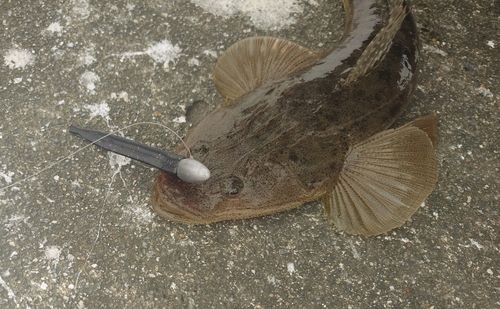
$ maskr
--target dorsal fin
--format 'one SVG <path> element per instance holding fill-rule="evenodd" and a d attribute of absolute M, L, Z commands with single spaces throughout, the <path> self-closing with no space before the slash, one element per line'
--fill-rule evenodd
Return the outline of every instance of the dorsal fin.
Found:
<path fill-rule="evenodd" d="M 215 67 L 214 75 L 213 79 L 220 94 L 225 97 L 230 101 L 235 99 L 253 90 L 268 81 L 279 79 L 292 73 L 299 71 L 308 67 L 315 63 L 319 57 L 319 53 L 315 53 L 308 49 L 290 41 L 273 37 L 251 37 L 240 41 L 230 46 L 226 52 L 220 57 Z"/>
<path fill-rule="evenodd" d="M 431 141 L 426 132 L 413 125 L 407 125 L 394 130 L 389 130 L 381 132 L 353 147 L 347 157 L 337 182 L 331 192 L 322 197 L 322 201 L 324 205 L 326 217 L 335 224 L 338 229 L 343 230 L 351 234 L 360 234 L 366 236 L 381 234 L 399 226 L 409 219 L 434 189 L 438 175 L 436 155 Z"/>
<path fill-rule="evenodd" d="M 402 0 L 394 0 L 389 1 L 390 15 L 388 23 L 377 33 L 375 37 L 368 45 L 356 63 L 356 64 L 343 84 L 349 84 L 356 81 L 359 78 L 363 76 L 373 68 L 384 56 L 391 45 L 394 38 L 407 14 L 406 13 L 406 8 Z"/>

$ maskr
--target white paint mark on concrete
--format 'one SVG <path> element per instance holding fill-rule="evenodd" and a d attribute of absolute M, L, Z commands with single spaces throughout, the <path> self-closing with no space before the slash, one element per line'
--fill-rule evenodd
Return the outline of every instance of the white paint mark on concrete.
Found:
<path fill-rule="evenodd" d="M 9 171 L 5 173 L 1 172 L 0 173 L 0 177 L 4 178 L 5 182 L 7 182 L 7 184 L 13 183 L 12 182 L 12 177 L 14 174 L 14 172 Z"/>
<path fill-rule="evenodd" d="M 40 242 L 39 247 L 40 249 L 44 247 L 46 242 L 47 242 L 47 239 L 45 238 Z"/>
<path fill-rule="evenodd" d="M 0 286 L 6 290 L 8 295 L 8 296 L 9 299 L 13 299 L 17 307 L 19 307 L 19 304 L 17 302 L 16 297 L 13 291 L 6 283 L 0 275 Z"/>
<path fill-rule="evenodd" d="M 177 287 L 175 283 L 173 281 L 170 286 L 170 288 L 172 291 L 176 291 L 177 289 Z"/>
<path fill-rule="evenodd" d="M 45 249 L 45 258 L 48 260 L 58 260 L 60 256 L 61 250 L 59 247 L 55 246 L 47 246 Z"/>
<path fill-rule="evenodd" d="M 81 64 L 85 66 L 91 65 L 97 61 L 95 57 L 93 55 L 87 54 L 82 54 L 79 59 Z"/>
<path fill-rule="evenodd" d="M 193 57 L 192 59 L 191 57 L 190 61 L 189 59 L 187 63 L 189 64 L 187 65 L 194 66 L 199 66 L 200 62 L 199 60 Z"/>
<path fill-rule="evenodd" d="M 274 276 L 270 275 L 268 275 L 267 278 L 268 283 L 273 284 L 271 285 L 275 285 L 276 281 Z"/>
<path fill-rule="evenodd" d="M 49 32 L 55 33 L 59 35 L 61 35 L 62 31 L 63 31 L 63 27 L 61 26 L 59 22 L 54 22 L 50 24 L 45 30 Z"/>
<path fill-rule="evenodd" d="M 176 123 L 185 123 L 186 121 L 186 120 L 185 116 L 179 116 L 181 117 L 174 118 L 172 121 Z"/>
<path fill-rule="evenodd" d="M 444 51 L 433 46 L 427 44 L 423 44 L 422 46 L 424 51 L 433 52 L 431 53 L 436 53 L 442 56 L 447 56 L 448 54 Z"/>
<path fill-rule="evenodd" d="M 214 58 L 218 58 L 218 55 L 216 51 L 212 50 L 204 50 L 203 53 L 204 54 L 208 56 L 210 56 Z"/>
<path fill-rule="evenodd" d="M 72 17 L 82 20 L 83 20 L 87 19 L 90 15 L 91 11 L 91 7 L 88 1 L 86 0 L 71 0 L 70 4 L 71 6 L 71 13 Z"/>
<path fill-rule="evenodd" d="M 146 51 L 142 52 L 127 52 L 118 55 L 123 57 L 122 59 L 126 57 L 131 57 L 143 55 L 147 55 L 152 58 L 155 63 L 162 63 L 165 71 L 169 71 L 169 63 L 171 62 L 175 65 L 177 59 L 182 51 L 180 47 L 176 43 L 175 47 L 169 40 L 164 40 L 151 45 Z"/>
<path fill-rule="evenodd" d="M 53 203 L 56 201 L 52 199 L 51 199 L 44 195 L 43 195 L 49 203 Z"/>
<path fill-rule="evenodd" d="M 488 89 L 483 86 L 481 86 L 475 89 L 477 93 L 485 97 L 491 98 L 493 97 L 493 93 Z"/>
<path fill-rule="evenodd" d="M 96 73 L 89 71 L 87 71 L 83 73 L 80 78 L 80 84 L 81 84 L 88 89 L 87 90 L 93 93 L 95 93 L 94 91 L 96 87 L 95 83 L 101 82 L 99 77 Z"/>
<path fill-rule="evenodd" d="M 19 68 L 23 69 L 27 66 L 32 66 L 35 62 L 35 57 L 32 53 L 25 49 L 10 49 L 5 53 L 4 58 L 4 64 L 10 68 L 10 69 L 14 69 Z"/>
<path fill-rule="evenodd" d="M 358 260 L 360 260 L 360 255 L 351 239 L 350 240 L 349 238 L 348 243 L 353 253 L 353 257 Z"/>
<path fill-rule="evenodd" d="M 61 252 L 61 248 L 60 248 L 56 246 L 46 246 L 48 247 L 45 247 L 44 255 L 45 253 L 45 258 L 48 262 L 47 270 L 49 270 L 51 265 L 53 270 L 55 270 L 59 261 Z M 43 281 L 40 287 L 44 289 L 43 285 L 45 284 Z"/>
<path fill-rule="evenodd" d="M 18 224 L 22 222 L 25 223 L 27 223 L 30 217 L 29 216 L 27 217 L 23 214 L 14 214 L 8 219 L 8 223 L 5 224 L 5 228 L 9 229 Z"/>
<path fill-rule="evenodd" d="M 109 115 L 110 109 L 109 105 L 105 102 L 103 100 L 103 102 L 96 104 L 87 104 L 83 107 L 91 112 L 90 113 L 90 119 L 91 119 L 97 116 L 101 116 L 103 118 L 108 122 L 110 119 Z"/>
<path fill-rule="evenodd" d="M 486 44 L 491 48 L 495 48 L 495 42 L 491 40 L 488 40 Z"/>
<path fill-rule="evenodd" d="M 289 26 L 295 23 L 297 20 L 290 15 L 302 12 L 305 4 L 295 0 L 270 1 L 256 0 L 244 0 L 240 1 L 230 0 L 191 0 L 191 2 L 199 6 L 205 10 L 215 15 L 227 18 L 242 14 L 250 17 L 252 24 L 256 27 L 263 30 L 274 29 L 281 29 Z M 317 5 L 317 1 L 307 1 L 309 5 Z"/>
<path fill-rule="evenodd" d="M 118 94 L 118 99 L 122 99 L 124 101 L 128 103 L 129 101 L 129 96 L 127 92 L 123 91 Z"/>
<path fill-rule="evenodd" d="M 287 270 L 290 274 L 291 276 L 295 271 L 294 263 L 292 262 L 287 262 Z"/>
<path fill-rule="evenodd" d="M 149 204 L 145 203 L 141 205 L 133 204 L 123 209 L 124 214 L 128 215 L 129 216 L 134 219 L 133 223 L 135 227 L 140 226 L 144 226 L 148 225 L 153 222 L 154 216 L 155 218 L 155 213 L 151 211 L 150 207 L 149 209 Z"/>
<path fill-rule="evenodd" d="M 484 246 L 480 244 L 480 243 L 473 239 L 469 239 L 472 245 L 476 246 L 477 248 L 481 250 L 482 249 L 484 249 Z"/>
<path fill-rule="evenodd" d="M 80 65 L 83 66 L 88 66 L 96 62 L 97 61 L 95 57 L 95 49 L 92 47 L 88 47 L 90 48 L 85 48 L 84 51 L 79 54 L 78 60 Z"/>
<path fill-rule="evenodd" d="M 130 158 L 114 153 L 110 152 L 108 152 L 109 159 L 109 163 L 112 168 L 114 168 L 116 165 L 119 170 L 123 166 L 130 164 L 131 160 Z"/>

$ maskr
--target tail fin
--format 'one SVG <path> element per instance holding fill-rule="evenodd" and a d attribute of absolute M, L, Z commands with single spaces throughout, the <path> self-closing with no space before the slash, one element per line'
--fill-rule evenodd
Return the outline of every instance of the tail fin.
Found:
<path fill-rule="evenodd" d="M 390 14 L 388 23 L 378 32 L 373 40 L 369 44 L 360 57 L 344 83 L 347 84 L 354 82 L 371 70 L 381 60 L 382 60 L 388 49 L 391 45 L 394 38 L 407 14 L 407 10 L 403 0 L 392 0 L 389 2 Z"/>

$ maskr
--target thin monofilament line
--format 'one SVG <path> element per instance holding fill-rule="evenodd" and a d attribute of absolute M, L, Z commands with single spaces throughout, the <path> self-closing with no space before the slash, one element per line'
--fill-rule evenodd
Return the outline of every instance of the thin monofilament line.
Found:
<path fill-rule="evenodd" d="M 87 264 L 88 264 L 89 258 L 92 255 L 96 245 L 99 240 L 102 224 L 102 219 L 104 215 L 105 208 L 103 207 L 99 216 L 99 224 L 98 222 L 97 232 L 91 247 L 86 256 L 83 265 L 78 272 L 74 285 L 75 293 L 77 293 L 78 285 L 80 276 Z M 121 166 L 119 166 L 115 172 L 114 172 L 108 185 L 103 203 L 105 206 L 106 204 L 108 199 L 110 195 L 111 189 L 111 187 L 117 174 L 121 174 Z"/>
<path fill-rule="evenodd" d="M 26 181 L 35 177 L 44 172 L 61 163 L 62 162 L 67 160 L 76 154 L 91 146 L 97 142 L 111 135 L 122 131 L 135 126 L 147 124 L 160 126 L 168 130 L 174 134 L 182 143 L 186 149 L 188 153 L 188 158 L 192 158 L 192 155 L 187 145 L 181 137 L 172 129 L 164 125 L 159 123 L 149 122 L 139 122 L 137 123 L 131 124 L 113 131 L 107 134 L 85 146 L 84 146 L 64 157 L 50 164 L 46 167 L 37 172 L 6 186 L 0 188 L 0 192 L 1 192 L 18 184 Z"/>

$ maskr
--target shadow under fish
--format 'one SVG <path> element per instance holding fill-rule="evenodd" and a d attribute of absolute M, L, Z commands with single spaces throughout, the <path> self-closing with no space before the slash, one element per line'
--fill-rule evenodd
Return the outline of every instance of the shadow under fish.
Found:
<path fill-rule="evenodd" d="M 346 16 L 346 30 L 340 42 L 332 52 L 315 52 L 287 40 L 271 37 L 253 37 L 237 42 L 221 56 L 215 68 L 214 79 L 217 89 L 226 99 L 221 105 L 204 118 L 188 133 L 186 144 L 194 157 L 210 169 L 211 178 L 202 183 L 188 183 L 171 174 L 160 172 L 152 191 L 153 208 L 162 217 L 185 224 L 207 224 L 219 221 L 256 217 L 292 209 L 310 201 L 319 200 L 323 203 L 326 217 L 339 229 L 349 233 L 367 236 L 381 234 L 401 225 L 408 220 L 433 190 L 438 177 L 437 164 L 434 148 L 437 138 L 437 122 L 434 116 L 423 117 L 397 129 L 386 130 L 401 114 L 407 106 L 415 89 L 419 58 L 418 32 L 406 1 L 343 0 Z M 186 156 L 188 151 L 181 144 L 176 153 Z"/>

